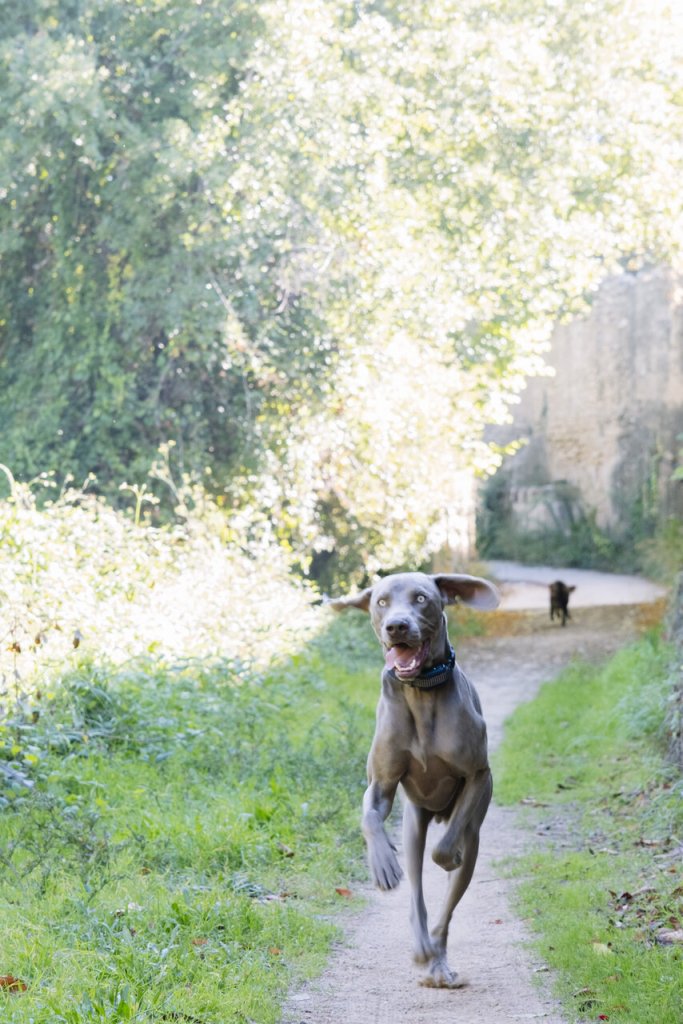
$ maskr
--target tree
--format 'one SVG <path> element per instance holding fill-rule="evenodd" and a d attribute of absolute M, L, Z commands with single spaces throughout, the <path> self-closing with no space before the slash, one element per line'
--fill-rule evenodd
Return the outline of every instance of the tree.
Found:
<path fill-rule="evenodd" d="M 103 486 L 144 470 L 157 446 L 172 437 L 184 468 L 200 475 L 210 466 L 209 485 L 297 550 L 304 564 L 329 552 L 346 570 L 418 560 L 443 539 L 445 511 L 459 501 L 472 469 L 486 473 L 497 457 L 481 440 L 484 424 L 501 420 L 526 374 L 537 371 L 552 322 L 569 314 L 612 266 L 670 255 L 680 249 L 681 73 L 677 50 L 682 13 L 661 3 L 544 0 L 343 2 L 339 0 L 206 1 L 190 6 L 167 0 L 85 0 L 51 19 L 36 2 L 14 19 L 2 50 L 0 90 L 14 117 L 2 134 L 9 206 L 2 216 L 0 290 L 8 314 L 0 338 L 1 432 L 18 473 L 54 466 L 97 473 Z"/>

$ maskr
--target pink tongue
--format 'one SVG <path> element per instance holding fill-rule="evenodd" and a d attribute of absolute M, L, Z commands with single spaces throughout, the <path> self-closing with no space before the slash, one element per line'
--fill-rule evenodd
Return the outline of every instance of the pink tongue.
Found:
<path fill-rule="evenodd" d="M 397 658 L 398 653 L 397 649 L 392 647 L 386 652 L 385 659 L 385 666 L 389 669 L 393 669 L 395 665 Z"/>

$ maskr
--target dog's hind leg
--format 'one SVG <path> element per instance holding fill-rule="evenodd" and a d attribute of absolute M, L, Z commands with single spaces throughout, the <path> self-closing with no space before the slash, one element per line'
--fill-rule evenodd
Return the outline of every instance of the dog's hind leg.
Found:
<path fill-rule="evenodd" d="M 427 829 L 433 816 L 431 812 L 417 806 L 406 799 L 403 816 L 403 844 L 407 874 L 411 888 L 410 920 L 414 943 L 414 957 L 417 963 L 424 963 L 431 959 L 434 953 L 428 930 L 426 905 L 424 900 L 422 876 Z"/>
<path fill-rule="evenodd" d="M 486 814 L 492 795 L 492 779 L 488 770 L 484 776 L 468 821 L 460 834 L 458 845 L 459 868 L 450 872 L 448 890 L 441 915 L 430 935 L 434 952 L 429 964 L 428 972 L 420 984 L 430 987 L 441 987 L 452 988 L 459 987 L 467 983 L 449 968 L 447 960 L 447 945 L 450 922 L 454 911 L 470 884 L 478 857 L 480 829 Z M 435 849 L 446 841 L 446 848 L 450 846 L 449 834 L 453 828 L 458 809 L 457 805 L 447 826 L 445 835 Z M 432 857 L 439 863 L 433 851 Z"/>
<path fill-rule="evenodd" d="M 427 973 L 420 983 L 425 987 L 454 988 L 463 986 L 467 982 L 450 968 L 447 961 L 447 945 L 450 922 L 454 911 L 468 887 L 476 865 L 479 847 L 479 825 L 466 827 L 462 844 L 462 862 L 460 867 L 451 873 L 447 894 L 441 915 L 431 934 L 432 955 Z"/>

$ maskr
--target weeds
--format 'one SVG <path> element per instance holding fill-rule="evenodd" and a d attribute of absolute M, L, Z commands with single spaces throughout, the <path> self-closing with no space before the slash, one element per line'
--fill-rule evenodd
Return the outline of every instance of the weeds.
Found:
<path fill-rule="evenodd" d="M 161 529 L 141 525 L 142 504 L 136 504 L 137 524 L 86 493 L 67 491 L 40 509 L 30 488 L 14 483 L 11 500 L 0 504 L 0 1018 L 4 1024 L 181 1021 L 215 1024 L 224 1020 L 274 1022 L 289 983 L 320 968 L 336 930 L 341 890 L 363 874 L 357 817 L 377 686 L 375 670 L 366 675 L 361 623 L 340 621 L 305 654 L 299 650 L 326 622 L 303 587 L 290 581 L 282 552 L 245 550 L 223 514 L 214 522 L 215 508 L 183 500 L 178 526 Z"/>
<path fill-rule="evenodd" d="M 338 649 L 348 641 L 344 623 L 336 623 L 332 637 L 270 675 L 249 676 L 225 662 L 161 666 L 150 661 L 107 668 L 84 662 L 63 676 L 38 719 L 17 724 L 23 743 L 36 751 L 36 760 L 24 769 L 32 786 L 7 786 L 1 825 L 0 944 L 5 968 L 28 986 L 21 998 L 0 994 L 1 1016 L 8 1024 L 173 1019 L 274 1021 L 291 974 L 305 975 L 320 965 L 336 929 L 328 919 L 339 909 L 336 887 L 349 885 L 363 872 L 357 819 L 376 685 L 339 667 Z"/>

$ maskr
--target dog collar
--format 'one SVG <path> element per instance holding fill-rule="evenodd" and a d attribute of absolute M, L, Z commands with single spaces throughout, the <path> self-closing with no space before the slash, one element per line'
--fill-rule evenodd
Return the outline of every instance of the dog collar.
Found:
<path fill-rule="evenodd" d="M 455 653 L 453 648 L 449 647 L 450 654 L 447 662 L 436 665 L 426 672 L 411 679 L 401 679 L 396 673 L 394 668 L 387 671 L 389 678 L 402 684 L 408 686 L 421 689 L 430 689 L 441 685 L 451 679 L 455 663 Z"/>

